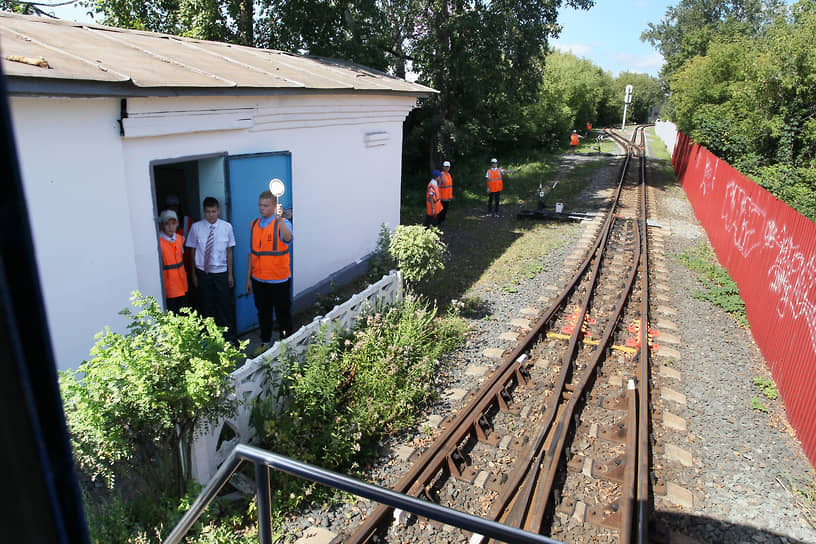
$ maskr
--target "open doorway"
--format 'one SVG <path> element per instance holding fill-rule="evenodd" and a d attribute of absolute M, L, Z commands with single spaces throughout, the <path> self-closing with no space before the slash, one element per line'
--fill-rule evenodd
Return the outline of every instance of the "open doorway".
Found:
<path fill-rule="evenodd" d="M 202 156 L 155 161 L 150 164 L 153 183 L 155 215 L 156 219 L 163 210 L 170 209 L 176 212 L 179 222 L 177 234 L 187 237 L 191 225 L 203 217 L 202 200 L 209 196 L 216 198 L 220 204 L 220 218 L 229 221 L 230 208 L 227 196 L 226 154 Z M 200 310 L 198 293 L 190 281 L 188 287 L 188 302 L 191 307 Z M 185 251 L 184 266 L 189 280 L 194 271 L 194 265 Z M 158 241 L 158 221 L 157 224 L 157 256 L 161 267 L 161 251 Z"/>

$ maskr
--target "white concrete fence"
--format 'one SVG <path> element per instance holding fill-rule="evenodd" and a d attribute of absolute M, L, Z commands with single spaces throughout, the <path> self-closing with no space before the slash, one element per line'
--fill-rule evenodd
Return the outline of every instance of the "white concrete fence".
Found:
<path fill-rule="evenodd" d="M 403 298 L 403 280 L 401 272 L 394 271 L 344 303 L 335 307 L 325 316 L 319 316 L 284 340 L 275 343 L 268 351 L 253 359 L 249 359 L 238 369 L 232 373 L 234 395 L 238 405 L 233 416 L 196 431 L 191 450 L 191 472 L 194 479 L 204 485 L 215 473 L 217 469 L 237 444 L 255 444 L 260 440 L 250 421 L 253 403 L 270 395 L 278 386 L 279 358 L 284 343 L 290 352 L 299 355 L 306 350 L 321 328 L 350 330 L 354 327 L 360 314 L 379 305 L 395 303 Z M 225 427 L 231 431 L 232 438 L 219 444 L 219 439 Z"/>
<path fill-rule="evenodd" d="M 677 137 L 677 128 L 674 123 L 667 121 L 661 121 L 657 120 L 655 124 L 655 133 L 665 144 L 671 156 L 673 156 L 674 149 Z"/>

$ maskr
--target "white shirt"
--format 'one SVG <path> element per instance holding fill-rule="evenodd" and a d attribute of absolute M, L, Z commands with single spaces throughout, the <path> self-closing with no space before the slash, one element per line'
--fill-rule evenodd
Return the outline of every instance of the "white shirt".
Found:
<path fill-rule="evenodd" d="M 227 248 L 235 246 L 233 229 L 231 224 L 218 218 L 215 223 L 214 240 L 211 257 L 210 268 L 211 273 L 227 272 Z M 203 271 L 205 259 L 206 245 L 211 224 L 204 219 L 193 223 L 185 243 L 186 247 L 195 248 L 195 267 Z"/>

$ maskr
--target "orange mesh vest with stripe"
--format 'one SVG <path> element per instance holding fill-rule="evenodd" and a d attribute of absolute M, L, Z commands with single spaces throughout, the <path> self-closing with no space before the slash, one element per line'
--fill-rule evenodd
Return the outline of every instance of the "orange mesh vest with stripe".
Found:
<path fill-rule="evenodd" d="M 256 218 L 252 223 L 251 230 L 251 244 L 252 266 L 251 276 L 259 280 L 271 281 L 278 280 L 287 280 L 290 276 L 290 258 L 289 245 L 279 239 L 278 223 L 280 219 L 276 218 L 264 228 L 259 227 L 259 219 Z"/>
<path fill-rule="evenodd" d="M 503 190 L 503 185 L 502 172 L 500 168 L 492 168 L 488 170 L 488 188 L 489 192 L 498 192 Z"/>
<path fill-rule="evenodd" d="M 166 298 L 176 298 L 185 295 L 187 291 L 187 276 L 183 260 L 183 244 L 184 238 L 177 234 L 174 243 L 160 237 L 160 244 L 162 256 L 162 264 L 165 293 Z"/>
<path fill-rule="evenodd" d="M 452 177 L 450 173 L 442 171 L 441 175 L 443 180 L 439 183 L 440 195 L 441 200 L 452 200 Z"/>
<path fill-rule="evenodd" d="M 440 198 L 439 187 L 430 182 L 427 187 L 426 206 L 426 211 L 427 215 L 435 216 L 441 212 L 443 208 Z"/>
<path fill-rule="evenodd" d="M 571 137 L 571 145 L 574 146 L 578 146 L 579 144 L 579 138 L 577 134 L 572 134 Z"/>

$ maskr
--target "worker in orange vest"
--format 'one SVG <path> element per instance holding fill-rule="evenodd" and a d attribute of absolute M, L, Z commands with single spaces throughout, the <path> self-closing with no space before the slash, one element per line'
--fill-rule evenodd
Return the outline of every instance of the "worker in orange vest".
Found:
<path fill-rule="evenodd" d="M 162 211 L 160 215 L 160 231 L 159 235 L 162 260 L 162 266 L 166 307 L 168 311 L 178 312 L 182 307 L 187 306 L 188 281 L 183 258 L 183 250 L 184 236 L 176 232 L 178 225 L 177 213 L 170 209 Z"/>
<path fill-rule="evenodd" d="M 442 203 L 442 210 L 438 216 L 438 225 L 442 226 L 445 222 L 448 208 L 453 196 L 453 187 L 452 176 L 450 173 L 450 169 L 451 163 L 448 161 L 444 161 L 441 173 L 441 179 L 439 183 L 440 195 Z"/>
<path fill-rule="evenodd" d="M 281 215 L 283 211 L 276 196 L 267 190 L 259 194 L 258 207 L 260 217 L 251 221 L 251 248 L 248 256 L 247 273 L 245 287 L 247 294 L 254 294 L 254 303 L 258 314 L 261 344 L 255 351 L 255 357 L 266 351 L 271 341 L 274 318 L 277 317 L 281 340 L 293 333 L 293 323 L 291 311 L 291 255 L 290 248 L 293 236 L 291 223 Z"/>
<path fill-rule="evenodd" d="M 488 203 L 488 216 L 499 217 L 499 205 L 501 193 L 503 189 L 503 175 L 505 171 L 498 167 L 498 161 L 494 157 L 491 161 L 491 168 L 487 170 L 485 177 L 487 181 Z"/>
<path fill-rule="evenodd" d="M 439 215 L 443 208 L 441 201 L 439 184 L 442 178 L 442 173 L 438 170 L 432 171 L 432 178 L 427 186 L 426 195 L 426 214 L 424 226 L 433 226 L 437 225 Z"/>
<path fill-rule="evenodd" d="M 575 153 L 578 145 L 579 145 L 579 139 L 582 138 L 580 135 L 578 135 L 576 130 L 573 130 L 571 135 L 570 140 L 571 149 L 572 153 Z"/>
<path fill-rule="evenodd" d="M 586 136 L 589 136 L 590 132 L 591 132 L 592 126 L 591 122 L 587 121 L 586 126 Z"/>

